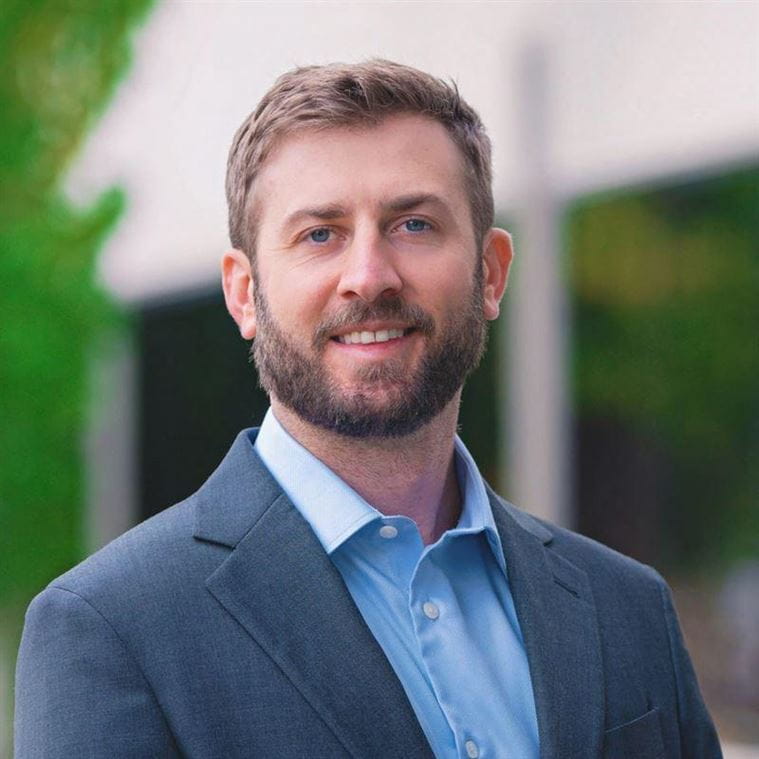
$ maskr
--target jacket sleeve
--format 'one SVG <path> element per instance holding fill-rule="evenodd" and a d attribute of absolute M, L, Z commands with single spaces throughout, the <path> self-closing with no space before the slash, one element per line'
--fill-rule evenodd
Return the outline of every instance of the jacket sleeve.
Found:
<path fill-rule="evenodd" d="M 660 586 L 670 645 L 670 653 L 676 680 L 678 717 L 682 759 L 723 759 L 716 731 L 702 698 L 696 676 L 683 640 L 681 631 L 668 586 L 662 579 Z"/>
<path fill-rule="evenodd" d="M 179 753 L 150 685 L 114 628 L 89 602 L 75 593 L 59 587 L 49 587 L 34 599 L 27 612 L 16 670 L 16 705 L 14 739 L 16 759 L 84 759 L 88 757 L 130 758 L 178 757 Z"/>

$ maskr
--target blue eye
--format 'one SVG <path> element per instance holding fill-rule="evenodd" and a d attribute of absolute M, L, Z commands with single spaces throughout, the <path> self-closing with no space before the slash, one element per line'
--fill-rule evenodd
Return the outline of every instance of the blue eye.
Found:
<path fill-rule="evenodd" d="M 410 232 L 421 232 L 426 230 L 430 228 L 430 225 L 426 221 L 419 219 L 408 219 L 404 224 L 406 230 Z"/>
<path fill-rule="evenodd" d="M 328 241 L 330 236 L 330 230 L 326 228 L 320 228 L 313 230 L 309 233 L 309 237 L 313 242 L 318 243 L 324 243 Z"/>

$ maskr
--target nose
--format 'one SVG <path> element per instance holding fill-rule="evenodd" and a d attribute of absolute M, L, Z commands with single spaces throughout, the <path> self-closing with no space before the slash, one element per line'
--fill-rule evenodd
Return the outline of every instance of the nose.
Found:
<path fill-rule="evenodd" d="M 350 298 L 357 297 L 367 302 L 372 302 L 383 296 L 398 294 L 403 286 L 403 281 L 397 269 L 395 258 L 395 252 L 383 239 L 381 234 L 356 235 L 344 253 L 343 267 L 340 274 L 338 289 L 339 295 Z"/>

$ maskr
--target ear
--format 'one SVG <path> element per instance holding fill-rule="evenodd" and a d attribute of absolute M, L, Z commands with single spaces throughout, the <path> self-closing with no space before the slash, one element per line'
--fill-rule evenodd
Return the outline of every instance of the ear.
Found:
<path fill-rule="evenodd" d="M 256 333 L 256 316 L 253 296 L 254 282 L 251 263 L 248 257 L 242 250 L 233 249 L 224 254 L 221 264 L 222 272 L 222 283 L 226 305 L 230 314 L 237 324 L 243 338 L 249 340 L 254 338 Z"/>
<path fill-rule="evenodd" d="M 507 231 L 499 228 L 493 228 L 486 234 L 483 245 L 484 287 L 484 315 L 489 321 L 497 318 L 500 310 L 499 305 L 507 284 L 509 271 L 513 256 L 513 251 L 511 237 Z"/>

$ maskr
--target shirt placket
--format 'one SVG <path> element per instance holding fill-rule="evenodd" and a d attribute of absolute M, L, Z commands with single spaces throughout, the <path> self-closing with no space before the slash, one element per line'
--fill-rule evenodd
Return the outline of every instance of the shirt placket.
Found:
<path fill-rule="evenodd" d="M 478 759 L 485 756 L 479 743 L 473 725 L 464 724 L 462 716 L 455 708 L 458 699 L 453 680 L 447 673 L 451 671 L 448 659 L 456 654 L 456 641 L 453 631 L 455 616 L 460 613 L 453 597 L 444 571 L 446 546 L 449 540 L 455 540 L 457 536 L 447 535 L 441 543 L 426 551 L 420 559 L 409 585 L 409 606 L 421 658 L 426 669 L 428 679 L 454 739 L 456 748 L 456 756 L 465 759 Z"/>

